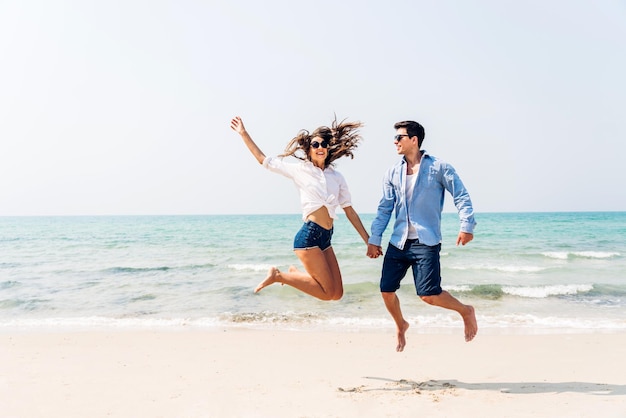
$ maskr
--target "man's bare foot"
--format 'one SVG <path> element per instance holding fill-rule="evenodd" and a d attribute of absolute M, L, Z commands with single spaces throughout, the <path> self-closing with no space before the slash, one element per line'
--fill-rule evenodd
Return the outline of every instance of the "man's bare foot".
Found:
<path fill-rule="evenodd" d="M 402 352 L 406 344 L 406 339 L 405 335 L 410 325 L 408 322 L 404 321 L 404 323 L 401 328 L 398 328 L 397 337 L 398 343 L 396 349 L 397 352 Z"/>
<path fill-rule="evenodd" d="M 465 339 L 467 343 L 472 340 L 476 335 L 478 330 L 477 321 L 475 315 L 475 311 L 472 305 L 468 305 L 469 309 L 467 314 L 463 315 L 462 316 L 464 322 L 465 328 Z"/>
<path fill-rule="evenodd" d="M 277 277 L 280 272 L 277 268 L 273 267 L 271 267 L 268 272 L 268 276 L 254 289 L 254 293 L 258 292 L 262 289 L 276 282 L 277 282 Z"/>

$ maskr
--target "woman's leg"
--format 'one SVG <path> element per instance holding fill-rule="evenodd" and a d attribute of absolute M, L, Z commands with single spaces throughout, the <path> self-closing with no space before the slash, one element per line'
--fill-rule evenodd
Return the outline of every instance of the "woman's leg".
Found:
<path fill-rule="evenodd" d="M 343 288 L 341 275 L 336 257 L 331 246 L 326 251 L 322 251 L 318 248 L 313 248 L 305 250 L 295 250 L 296 254 L 305 268 L 306 272 L 302 272 L 295 269 L 291 269 L 287 272 L 282 272 L 273 267 L 270 270 L 265 280 L 259 284 L 255 290 L 257 292 L 269 285 L 277 282 L 289 285 L 303 292 L 322 300 L 337 300 L 341 298 L 343 294 Z"/>
<path fill-rule="evenodd" d="M 341 273 L 336 256 L 332 247 L 328 247 L 323 253 L 326 259 L 328 265 L 332 274 L 333 285 L 334 289 L 334 295 L 331 300 L 338 300 L 342 298 L 343 294 L 343 286 Z"/>

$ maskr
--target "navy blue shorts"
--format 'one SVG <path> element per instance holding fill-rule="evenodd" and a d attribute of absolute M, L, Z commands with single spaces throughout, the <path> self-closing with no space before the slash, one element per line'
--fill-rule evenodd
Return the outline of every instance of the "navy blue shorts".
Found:
<path fill-rule="evenodd" d="M 409 267 L 412 267 L 413 275 L 416 291 L 419 296 L 426 296 L 439 295 L 442 291 L 441 285 L 440 264 L 440 255 L 441 243 L 434 246 L 429 246 L 422 244 L 417 240 L 407 240 L 403 251 L 394 246 L 389 244 L 384 257 L 380 287 L 381 292 L 394 292 L 399 289 L 401 280 L 404 278 Z"/>
<path fill-rule="evenodd" d="M 307 221 L 297 233 L 294 239 L 294 250 L 308 249 L 315 248 L 319 248 L 323 251 L 331 246 L 331 240 L 333 232 L 333 227 L 329 230 L 325 229 L 312 221 Z"/>

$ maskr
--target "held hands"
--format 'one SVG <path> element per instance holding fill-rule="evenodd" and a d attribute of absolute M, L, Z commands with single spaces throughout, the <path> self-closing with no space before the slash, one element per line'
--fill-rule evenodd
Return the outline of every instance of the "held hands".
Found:
<path fill-rule="evenodd" d="M 377 258 L 383 254 L 382 247 L 371 244 L 368 244 L 367 248 L 367 252 L 366 255 L 370 258 Z"/>
<path fill-rule="evenodd" d="M 460 232 L 457 238 L 456 245 L 458 246 L 459 244 L 464 245 L 468 243 L 473 240 L 473 234 L 465 232 Z"/>
<path fill-rule="evenodd" d="M 367 251 L 366 255 L 370 258 L 377 258 L 383 254 L 382 247 L 371 244 L 368 244 Z M 460 232 L 457 238 L 456 245 L 460 245 L 458 244 L 465 245 L 473 240 L 473 234 L 465 232 Z"/>

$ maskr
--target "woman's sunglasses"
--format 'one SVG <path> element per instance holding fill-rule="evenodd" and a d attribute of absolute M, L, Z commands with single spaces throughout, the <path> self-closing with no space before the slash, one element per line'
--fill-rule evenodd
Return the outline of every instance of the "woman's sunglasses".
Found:
<path fill-rule="evenodd" d="M 311 147 L 315 149 L 319 148 L 320 146 L 325 149 L 327 149 L 329 146 L 329 142 L 325 140 L 324 139 L 321 143 L 317 141 L 315 141 L 311 142 Z"/>

